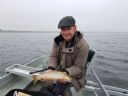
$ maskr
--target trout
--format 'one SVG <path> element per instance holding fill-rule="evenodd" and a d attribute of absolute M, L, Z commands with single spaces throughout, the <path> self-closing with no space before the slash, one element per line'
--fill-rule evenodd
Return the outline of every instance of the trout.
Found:
<path fill-rule="evenodd" d="M 62 72 L 54 70 L 46 70 L 46 71 L 32 74 L 32 78 L 35 84 L 37 81 L 43 81 L 52 82 L 50 81 L 55 82 L 56 82 L 60 80 L 61 82 L 61 80 L 65 82 L 71 82 L 72 80 L 72 79 L 66 72 Z"/>

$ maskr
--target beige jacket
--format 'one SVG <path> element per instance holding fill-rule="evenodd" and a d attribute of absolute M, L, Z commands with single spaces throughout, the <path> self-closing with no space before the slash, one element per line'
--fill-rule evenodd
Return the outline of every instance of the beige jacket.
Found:
<path fill-rule="evenodd" d="M 65 41 L 61 35 L 57 36 L 54 40 L 54 42 L 51 54 L 50 55 L 48 62 L 48 66 L 51 66 L 56 67 L 61 65 L 64 68 L 68 71 L 70 76 L 73 78 L 72 83 L 72 84 L 78 93 L 78 90 L 79 92 L 81 88 L 85 86 L 86 82 L 86 78 L 85 73 L 86 72 L 85 68 L 89 50 L 89 46 L 88 44 L 83 37 L 83 35 L 78 31 L 77 31 L 74 36 L 72 42 L 71 42 L 69 47 L 66 47 L 66 45 Z"/>

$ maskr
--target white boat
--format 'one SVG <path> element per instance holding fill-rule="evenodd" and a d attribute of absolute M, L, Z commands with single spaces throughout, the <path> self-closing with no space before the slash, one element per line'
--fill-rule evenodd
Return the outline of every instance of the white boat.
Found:
<path fill-rule="evenodd" d="M 46 64 L 44 56 L 42 56 L 24 65 L 16 64 L 13 65 L 7 68 L 6 69 L 6 70 L 8 74 L 2 77 L 0 77 L 0 96 L 5 96 L 10 90 L 15 89 L 26 89 L 31 90 L 32 87 L 33 89 L 32 79 L 31 75 L 28 73 L 31 72 L 41 70 L 41 69 L 46 67 L 45 64 Z M 95 53 L 95 50 L 90 50 L 89 53 L 87 65 L 87 76 L 89 72 L 92 72 L 97 82 L 92 82 L 94 81 L 87 80 L 87 84 L 86 84 L 85 88 L 84 88 L 78 93 L 77 94 L 73 87 L 71 88 L 72 96 L 128 96 L 128 90 L 116 87 L 105 85 L 103 84 L 97 75 L 93 67 L 93 64 L 91 62 L 92 58 Z M 39 91 L 43 89 L 41 89 L 37 87 L 36 86 L 34 90 L 38 92 Z M 47 95 L 45 96 L 49 96 L 51 95 Z M 42 67 L 43 66 L 45 67 Z M 43 84 L 42 85 L 43 87 Z"/>

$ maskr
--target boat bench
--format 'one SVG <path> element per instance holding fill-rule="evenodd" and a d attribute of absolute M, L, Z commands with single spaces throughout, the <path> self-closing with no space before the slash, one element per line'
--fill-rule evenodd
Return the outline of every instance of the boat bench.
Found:
<path fill-rule="evenodd" d="M 29 78 L 31 78 L 31 75 L 29 73 L 31 72 L 40 70 L 40 69 L 27 66 L 18 64 L 15 64 L 11 66 L 7 68 L 6 67 L 6 72 L 9 73 L 14 74 L 19 76 L 23 76 Z"/>

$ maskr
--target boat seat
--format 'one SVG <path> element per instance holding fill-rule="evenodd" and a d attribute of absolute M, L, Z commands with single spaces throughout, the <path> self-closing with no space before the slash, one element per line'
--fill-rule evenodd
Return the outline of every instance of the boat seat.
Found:
<path fill-rule="evenodd" d="M 94 50 L 96 49 L 90 49 L 88 55 L 87 62 L 91 62 L 92 59 L 96 51 Z"/>
<path fill-rule="evenodd" d="M 30 74 L 28 73 L 30 72 L 40 70 L 40 69 L 27 66 L 19 64 L 15 64 L 11 66 L 6 68 L 6 72 L 9 73 L 14 74 L 19 76 L 23 76 L 28 78 L 32 78 Z"/>
<path fill-rule="evenodd" d="M 87 61 L 85 66 L 86 72 L 86 76 L 90 73 L 91 69 L 91 64 L 90 64 L 92 60 L 92 59 L 94 56 L 96 52 L 96 50 L 94 49 L 89 49 Z"/>

